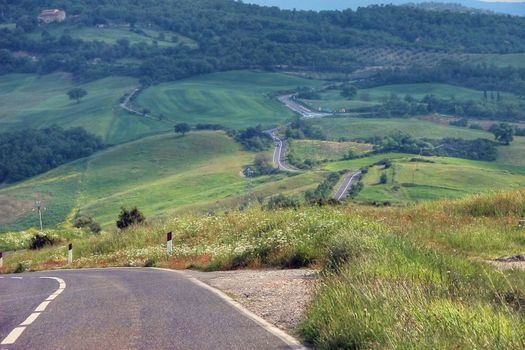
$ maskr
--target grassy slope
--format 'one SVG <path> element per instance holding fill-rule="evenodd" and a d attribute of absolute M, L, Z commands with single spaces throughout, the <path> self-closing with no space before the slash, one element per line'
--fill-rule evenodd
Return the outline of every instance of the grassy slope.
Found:
<path fill-rule="evenodd" d="M 436 124 L 431 122 L 413 118 L 407 119 L 396 118 L 390 119 L 354 118 L 327 118 L 309 121 L 314 125 L 320 127 L 330 139 L 336 139 L 345 138 L 349 139 L 377 137 L 387 136 L 399 131 L 405 132 L 415 137 L 420 137 L 437 139 L 447 137 L 454 137 L 467 139 L 486 138 L 493 138 L 492 134 L 482 131 Z"/>
<path fill-rule="evenodd" d="M 173 268 L 227 269 L 249 267 L 321 266 L 326 272 L 299 332 L 318 349 L 349 348 L 369 349 L 386 348 L 428 348 L 437 349 L 464 348 L 525 349 L 525 321 L 520 304 L 524 297 L 524 273 L 515 271 L 498 272 L 490 265 L 480 260 L 525 253 L 522 231 L 516 227 L 517 219 L 525 214 L 525 194 L 524 190 L 511 193 L 476 197 L 457 202 L 448 201 L 405 208 L 377 208 L 349 206 L 303 208 L 296 210 L 267 211 L 258 209 L 215 216 L 192 216 L 171 218 L 165 221 L 132 228 L 119 234 L 107 233 L 96 236 L 83 236 L 81 232 L 55 233 L 66 236 L 56 246 L 33 252 L 21 251 L 7 257 L 2 273 L 12 271 L 19 265 L 24 269 L 65 268 L 66 243 L 73 238 L 75 257 L 74 267 L 113 266 L 142 266 L 146 263 Z M 174 257 L 168 257 L 163 246 L 166 231 L 174 231 L 175 246 Z"/>
<path fill-rule="evenodd" d="M 321 108 L 326 110 L 339 111 L 343 109 L 350 111 L 379 104 L 383 99 L 388 97 L 393 94 L 403 97 L 409 95 L 417 99 L 420 99 L 427 95 L 431 94 L 441 98 L 449 98 L 454 97 L 459 100 L 482 100 L 483 92 L 477 90 L 446 84 L 420 83 L 418 84 L 405 84 L 387 85 L 366 89 L 359 90 L 357 96 L 352 100 L 348 100 L 340 95 L 340 90 L 335 89 L 322 92 L 320 100 L 304 100 L 303 102 L 311 106 L 316 109 Z M 513 97 L 513 94 L 504 94 L 502 96 Z"/>
<path fill-rule="evenodd" d="M 114 147 L 85 159 L 60 167 L 40 176 L 0 190 L 5 205 L 22 200 L 33 200 L 40 198 L 44 201 L 47 209 L 44 215 L 44 225 L 50 227 L 72 218 L 77 210 L 94 216 L 105 227 L 113 226 L 121 206 L 137 206 L 149 217 L 167 215 L 174 212 L 204 212 L 208 210 L 222 211 L 239 205 L 246 193 L 247 180 L 239 175 L 242 167 L 253 162 L 255 154 L 241 151 L 238 144 L 221 132 L 200 132 L 188 134 L 184 137 L 168 134 L 155 136 Z M 289 179 L 283 175 L 253 179 L 253 194 L 265 197 L 281 192 L 292 194 L 315 187 L 321 176 L 314 174 L 303 174 Z M 0 231 L 11 231 L 37 226 L 36 216 L 29 211 L 10 224 L 0 225 Z"/>
<path fill-rule="evenodd" d="M 506 54 L 496 55 L 498 54 L 490 55 L 485 55 L 477 61 L 479 62 L 489 64 L 493 64 L 499 67 L 503 67 L 512 66 L 520 68 L 525 68 L 525 54 L 521 53 L 515 54 Z"/>
<path fill-rule="evenodd" d="M 180 44 L 184 44 L 191 47 L 195 47 L 196 43 L 192 40 L 176 33 L 164 31 L 165 39 L 160 41 L 158 37 L 161 32 L 149 29 L 144 31 L 147 35 L 136 33 L 125 27 L 114 27 L 96 28 L 95 26 L 78 28 L 80 27 L 64 25 L 54 25 L 44 28 L 53 36 L 58 37 L 64 34 L 70 35 L 74 39 L 80 39 L 86 41 L 99 41 L 111 44 L 115 44 L 120 39 L 127 39 L 131 45 L 141 43 L 153 45 L 155 40 L 160 47 L 169 47 L 176 46 Z M 31 33 L 29 36 L 33 38 L 37 38 L 41 37 L 43 29 Z M 177 42 L 173 42 L 171 39 L 173 36 L 178 37 Z"/>
<path fill-rule="evenodd" d="M 151 110 L 155 116 L 162 114 L 173 122 L 186 122 L 191 124 L 202 123 L 211 123 L 220 124 L 234 128 L 239 128 L 258 125 L 270 126 L 280 123 L 294 115 L 275 99 L 269 97 L 268 94 L 291 89 L 301 86 L 320 86 L 322 82 L 273 73 L 263 73 L 248 71 L 231 72 L 211 74 L 175 82 L 162 84 L 146 89 L 139 97 L 136 104 L 141 108 L 145 107 Z"/>
<path fill-rule="evenodd" d="M 417 156 L 397 153 L 375 155 L 371 157 L 345 161 L 335 162 L 323 165 L 326 170 L 337 171 L 345 169 L 356 170 L 385 158 L 392 159 L 394 163 L 393 169 L 386 170 L 388 177 L 388 184 L 378 185 L 380 174 L 385 171 L 380 167 L 373 167 L 363 178 L 365 189 L 357 196 L 356 200 L 364 202 L 380 202 L 389 201 L 393 203 L 405 203 L 433 200 L 444 198 L 459 198 L 472 194 L 500 189 L 511 189 L 525 186 L 525 168 L 522 164 L 521 158 L 515 161 L 507 156 L 501 157 L 495 162 L 487 162 L 466 160 L 454 158 L 438 157 L 425 158 L 435 163 L 409 162 Z M 510 149 L 514 152 L 520 152 L 521 138 Z M 501 154 L 505 154 L 506 150 L 500 149 Z"/>
<path fill-rule="evenodd" d="M 339 142 L 310 140 L 293 140 L 288 142 L 289 144 L 288 150 L 300 159 L 302 160 L 309 159 L 318 161 L 327 160 L 340 160 L 351 151 L 355 152 L 355 154 L 362 154 L 372 150 L 372 146 L 373 145 L 353 142 Z"/>
<path fill-rule="evenodd" d="M 0 77 L 0 124 L 3 129 L 33 127 L 39 128 L 56 124 L 65 128 L 80 126 L 100 136 L 108 143 L 119 143 L 164 130 L 169 129 L 169 125 L 153 120 L 132 115 L 120 109 L 118 99 L 138 86 L 136 79 L 125 77 L 111 77 L 78 86 L 88 91 L 88 95 L 79 103 L 71 102 L 65 93 L 74 86 L 69 75 L 61 73 L 56 73 L 42 76 L 21 74 L 13 74 Z"/>

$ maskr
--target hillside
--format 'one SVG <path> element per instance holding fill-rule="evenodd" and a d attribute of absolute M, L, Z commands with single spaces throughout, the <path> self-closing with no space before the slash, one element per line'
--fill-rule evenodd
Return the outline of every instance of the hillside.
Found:
<path fill-rule="evenodd" d="M 222 211 L 236 207 L 245 200 L 248 180 L 239 175 L 242 169 L 253 162 L 255 154 L 242 151 L 236 143 L 222 132 L 198 132 L 181 137 L 174 134 L 162 134 L 108 149 L 92 156 L 60 167 L 38 177 L 0 189 L 0 200 L 2 211 L 0 218 L 0 231 L 17 230 L 37 226 L 37 219 L 32 211 L 34 200 L 43 200 L 46 206 L 43 225 L 51 227 L 72 219 L 79 213 L 92 216 L 106 228 L 112 227 L 121 206 L 138 206 L 149 217 L 166 215 L 178 211 L 192 211 L 203 212 L 217 210 Z M 257 178 L 253 184 L 254 194 L 266 197 L 273 195 L 277 188 L 284 193 L 300 192 L 315 185 L 320 178 L 314 174 L 305 174 L 291 179 L 282 176 Z"/>
<path fill-rule="evenodd" d="M 21 251 L 8 256 L 2 272 L 65 267 L 65 243 L 72 240 L 75 251 L 75 262 L 69 267 L 128 266 L 161 266 L 173 268 L 198 268 L 207 270 L 267 267 L 291 267 L 316 266 L 322 269 L 319 289 L 299 330 L 304 339 L 319 349 L 338 348 L 416 347 L 421 348 L 461 348 L 489 346 L 496 349 L 523 349 L 525 336 L 524 322 L 520 301 L 523 297 L 523 271 L 505 270 L 505 262 L 494 262 L 496 258 L 524 254 L 523 229 L 517 226 L 518 219 L 525 215 L 524 200 L 525 193 L 520 191 L 471 197 L 461 201 L 446 201 L 406 208 L 366 208 L 354 206 L 317 207 L 271 211 L 256 209 L 219 215 L 170 217 L 165 220 L 131 228 L 118 234 L 110 233 L 91 235 L 77 231 L 46 232 L 57 240 L 54 246 L 35 251 Z M 167 256 L 164 246 L 166 231 L 174 231 L 174 257 Z M 28 242 L 27 234 L 14 241 L 12 236 L 0 236 L 0 245 Z M 497 272 L 496 263 L 503 269 Z M 399 328 L 407 329 L 400 334 Z"/>
<path fill-rule="evenodd" d="M 30 0 L 23 6 L 17 3 L 4 4 L 1 9 L 2 37 L 0 44 L 3 62 L 0 73 L 38 72 L 43 74 L 62 70 L 72 73 L 79 79 L 91 80 L 112 75 L 124 75 L 139 78 L 145 84 L 167 81 L 218 71 L 252 68 L 275 69 L 289 68 L 350 73 L 369 65 L 347 56 L 341 56 L 338 51 L 351 49 L 384 48 L 416 51 L 430 54 L 434 57 L 440 53 L 459 54 L 497 54 L 520 53 L 525 52 L 523 18 L 482 14 L 432 12 L 408 7 L 386 6 L 374 6 L 341 12 L 329 11 L 318 13 L 303 11 L 284 11 L 227 0 L 169 1 L 152 0 L 137 2 L 123 0 L 100 4 L 96 8 L 84 0 L 71 4 L 58 1 L 41 2 Z M 71 15 L 63 24 L 54 24 L 43 30 L 37 25 L 36 16 L 44 6 L 62 8 Z M 436 60 L 430 60 L 428 65 L 436 64 Z"/>
<path fill-rule="evenodd" d="M 421 4 L 422 8 L 427 8 L 434 9 L 439 8 L 440 1 L 431 2 L 427 0 L 417 0 L 419 1 L 403 0 L 388 1 L 366 0 L 351 1 L 345 0 L 325 0 L 321 2 L 313 0 L 302 1 L 292 0 L 251 0 L 248 2 L 265 6 L 276 6 L 285 9 L 312 10 L 317 11 L 355 9 L 372 5 L 381 4 L 392 4 L 396 5 L 413 4 Z M 525 15 L 525 4 L 517 1 L 491 1 L 461 0 L 449 1 L 442 1 L 443 8 L 455 11 L 467 12 L 470 9 L 474 9 L 521 16 Z M 461 5 L 454 8 L 455 4 Z"/>
<path fill-rule="evenodd" d="M 30 74 L 13 74 L 0 76 L 0 124 L 3 130 L 27 128 L 27 127 L 38 128 L 48 127 L 54 124 L 64 128 L 81 127 L 101 137 L 105 142 L 113 144 L 131 140 L 164 130 L 169 130 L 171 126 L 162 124 L 157 121 L 130 115 L 119 107 L 119 99 L 126 94 L 131 92 L 138 84 L 136 79 L 124 77 L 111 77 L 84 84 L 75 84 L 70 74 L 55 73 L 41 76 Z M 70 100 L 65 93 L 74 86 L 87 90 L 88 95 L 79 103 Z"/>

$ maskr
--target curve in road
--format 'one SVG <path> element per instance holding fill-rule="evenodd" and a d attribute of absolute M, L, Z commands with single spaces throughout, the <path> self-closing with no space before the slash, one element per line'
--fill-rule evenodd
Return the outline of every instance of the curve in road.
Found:
<path fill-rule="evenodd" d="M 338 190 L 336 192 L 334 199 L 340 201 L 344 199 L 348 196 L 348 189 L 357 181 L 358 181 L 362 174 L 360 170 L 359 172 L 351 173 L 347 175 L 346 176 Z"/>
<path fill-rule="evenodd" d="M 13 279 L 7 275 L 0 279 L 0 340 L 4 338 L 33 312 L 50 293 L 56 293 L 56 282 L 39 277 L 52 277 L 61 279 L 69 286 L 39 316 L 13 343 L 0 346 L 9 350 L 22 349 L 184 349 L 192 350 L 211 349 L 304 349 L 302 345 L 291 337 L 282 336 L 268 328 L 245 312 L 241 312 L 217 292 L 196 283 L 181 273 L 156 269 L 140 268 L 68 270 L 16 275 L 22 279 Z"/>

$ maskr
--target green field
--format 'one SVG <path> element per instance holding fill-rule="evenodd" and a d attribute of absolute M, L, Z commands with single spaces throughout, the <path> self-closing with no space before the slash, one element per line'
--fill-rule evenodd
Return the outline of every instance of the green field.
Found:
<path fill-rule="evenodd" d="M 373 145 L 353 142 L 338 142 L 311 140 L 291 140 L 289 144 L 288 150 L 294 154 L 299 160 L 306 160 L 306 159 L 318 161 L 329 160 L 339 160 L 346 156 L 351 150 L 356 155 L 360 155 L 372 150 L 372 146 Z"/>
<path fill-rule="evenodd" d="M 447 137 L 451 137 L 467 139 L 486 138 L 493 138 L 492 134 L 482 131 L 437 124 L 431 122 L 413 118 L 393 118 L 389 119 L 377 118 L 325 118 L 308 121 L 313 125 L 319 127 L 324 131 L 328 138 L 333 140 L 344 139 L 354 139 L 389 136 L 399 131 L 407 133 L 418 138 L 425 138 L 438 139 Z"/>
<path fill-rule="evenodd" d="M 459 100 L 481 100 L 484 92 L 476 90 L 448 84 L 419 83 L 417 84 L 405 84 L 387 85 L 371 88 L 358 90 L 357 96 L 353 99 L 349 100 L 341 96 L 341 90 L 337 89 L 331 89 L 320 92 L 320 99 L 316 100 L 300 100 L 305 104 L 316 110 L 321 110 L 333 112 L 350 112 L 373 106 L 380 104 L 383 100 L 394 94 L 402 98 L 407 95 L 417 99 L 421 99 L 427 95 L 433 95 L 439 98 L 447 99 L 453 97 Z M 514 94 L 503 93 L 502 95 L 512 99 Z"/>
<path fill-rule="evenodd" d="M 99 41 L 114 45 L 120 39 L 127 39 L 131 45 L 136 44 L 143 43 L 152 45 L 156 42 L 159 47 L 167 47 L 176 46 L 182 44 L 192 47 L 196 47 L 196 43 L 192 40 L 188 38 L 172 32 L 160 31 L 149 29 L 145 30 L 141 33 L 133 32 L 127 27 L 110 27 L 98 28 L 94 26 L 90 27 L 79 27 L 63 25 L 45 27 L 45 29 L 50 35 L 57 37 L 64 35 L 69 35 L 74 39 L 79 39 L 85 41 Z M 42 36 L 43 28 L 28 35 L 33 38 L 38 38 Z M 164 39 L 158 36 L 163 35 Z"/>
<path fill-rule="evenodd" d="M 498 156 L 497 163 L 506 166 L 510 166 L 525 167 L 525 137 L 514 136 L 514 141 L 510 146 L 500 147 L 498 150 Z"/>
<path fill-rule="evenodd" d="M 497 162 L 488 162 L 465 160 L 456 158 L 434 157 L 423 158 L 431 161 L 434 163 L 414 162 L 409 161 L 418 156 L 396 153 L 376 155 L 372 157 L 332 163 L 324 165 L 325 170 L 336 171 L 346 169 L 355 171 L 365 166 L 371 165 L 382 159 L 390 159 L 394 162 L 392 168 L 384 170 L 382 166 L 377 166 L 370 168 L 368 173 L 363 177 L 364 189 L 355 199 L 360 202 L 381 202 L 388 201 L 392 203 L 404 204 L 414 202 L 433 200 L 444 198 L 461 198 L 467 195 L 496 190 L 516 189 L 525 186 L 525 167 L 506 166 Z M 385 171 L 389 179 L 387 184 L 379 184 L 379 177 Z"/>
<path fill-rule="evenodd" d="M 125 94 L 133 90 L 138 84 L 136 79 L 125 77 L 111 77 L 78 86 L 88 91 L 88 95 L 79 103 L 69 100 L 66 92 L 74 86 L 70 75 L 62 73 L 41 76 L 26 74 L 11 74 L 0 77 L 0 127 L 4 130 L 29 127 L 40 128 L 55 124 L 64 128 L 81 127 L 102 137 L 105 142 L 112 143 L 119 143 L 161 131 L 171 129 L 171 125 L 129 114 L 119 107 L 119 99 Z"/>
<path fill-rule="evenodd" d="M 494 54 L 482 55 L 484 56 L 476 61 L 476 62 L 490 64 L 488 65 L 494 64 L 495 66 L 502 67 L 512 66 L 520 68 L 525 68 L 525 53 L 518 53 L 516 54 Z"/>
<path fill-rule="evenodd" d="M 158 135 L 111 148 L 84 159 L 55 169 L 43 175 L 0 190 L 0 207 L 4 207 L 4 212 L 12 212 L 9 207 L 25 201 L 43 200 L 47 208 L 44 222 L 46 226 L 54 226 L 73 216 L 78 209 L 81 213 L 91 215 L 104 226 L 112 226 L 121 206 L 137 206 L 149 217 L 184 211 L 224 210 L 238 205 L 246 195 L 247 179 L 239 175 L 243 167 L 253 162 L 255 154 L 239 150 L 240 146 L 222 132 L 197 132 L 182 137 L 171 134 Z M 260 177 L 253 180 L 253 200 L 258 196 L 268 197 L 278 192 L 293 194 L 316 186 L 322 177 L 316 174 L 303 174 L 288 178 L 283 175 Z M 0 231 L 10 231 L 36 226 L 35 215 L 28 206 L 24 215 L 8 218 L 0 216 Z"/>
<path fill-rule="evenodd" d="M 252 71 L 236 71 L 231 72 L 211 74 L 170 83 L 165 83 L 146 89 L 139 97 L 136 104 L 137 108 L 149 108 L 154 116 L 163 115 L 172 122 L 186 122 L 193 125 L 199 123 L 209 123 L 220 124 L 233 128 L 241 128 L 261 124 L 266 127 L 273 126 L 286 120 L 294 114 L 269 95 L 303 86 L 315 87 L 322 85 L 320 81 L 309 80 L 276 73 L 263 73 Z"/>

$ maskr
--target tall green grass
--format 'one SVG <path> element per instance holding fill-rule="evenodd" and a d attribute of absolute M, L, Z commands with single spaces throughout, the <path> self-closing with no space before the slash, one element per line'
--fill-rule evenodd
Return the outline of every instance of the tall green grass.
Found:
<path fill-rule="evenodd" d="M 366 208 L 354 206 L 308 207 L 270 211 L 254 207 L 242 212 L 234 211 L 220 215 L 174 217 L 121 231 L 90 235 L 79 232 L 71 233 L 58 245 L 33 252 L 21 251 L 7 257 L 2 272 L 66 267 L 66 242 L 73 240 L 75 262 L 69 267 L 132 266 L 157 266 L 211 270 L 268 267 L 293 267 L 312 266 L 321 268 L 321 277 L 316 294 L 299 332 L 317 349 L 525 349 L 525 281 L 523 272 L 496 271 L 493 266 L 481 261 L 491 254 L 509 253 L 525 247 L 525 242 L 514 221 L 524 213 L 525 191 L 520 191 L 477 196 L 460 201 L 446 201 L 407 208 Z M 174 232 L 174 255 L 170 258 L 165 251 L 165 233 Z M 495 206 L 500 207 L 498 211 L 490 210 Z M 500 243 L 488 244 L 491 239 Z"/>

